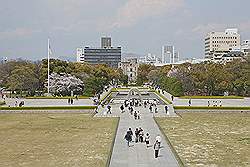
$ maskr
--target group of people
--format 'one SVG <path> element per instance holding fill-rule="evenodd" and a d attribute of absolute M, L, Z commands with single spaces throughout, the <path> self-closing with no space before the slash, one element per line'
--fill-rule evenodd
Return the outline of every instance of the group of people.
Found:
<path fill-rule="evenodd" d="M 134 134 L 131 128 L 129 128 L 124 137 L 125 141 L 126 140 L 128 148 L 129 146 L 130 148 L 130 143 L 133 142 L 133 136 L 134 138 L 134 142 L 137 143 L 144 143 L 146 144 L 146 148 L 149 148 L 150 146 L 150 134 L 148 133 L 144 134 L 144 130 L 140 127 L 135 129 Z M 153 146 L 155 154 L 155 158 L 158 158 L 159 154 L 159 151 L 161 147 L 160 144 L 161 146 L 161 139 L 160 135 L 157 135 L 155 139 L 154 145 Z"/>
<path fill-rule="evenodd" d="M 69 105 L 73 105 L 74 101 L 74 99 L 72 98 L 68 98 L 68 103 Z"/>
<path fill-rule="evenodd" d="M 149 109 L 150 113 L 154 113 L 152 112 L 157 113 L 158 113 L 157 103 L 158 103 L 156 99 L 155 98 L 152 102 L 148 101 L 150 100 L 144 101 L 144 107 L 145 109 L 148 105 L 149 107 Z"/>
<path fill-rule="evenodd" d="M 210 106 L 217 107 L 222 107 L 222 101 L 220 100 L 211 100 L 213 101 L 208 100 L 207 105 L 209 108 Z M 191 106 L 192 102 L 190 98 L 188 102 L 189 106 Z"/>
<path fill-rule="evenodd" d="M 135 106 L 136 107 L 141 106 L 141 101 L 137 99 L 132 99 L 128 100 L 125 100 L 124 103 L 125 107 L 131 106 L 129 107 Z"/>
<path fill-rule="evenodd" d="M 213 100 L 210 102 L 208 99 L 208 107 L 212 106 L 217 107 L 219 106 L 222 107 L 222 101 L 220 100 L 221 101 Z"/>

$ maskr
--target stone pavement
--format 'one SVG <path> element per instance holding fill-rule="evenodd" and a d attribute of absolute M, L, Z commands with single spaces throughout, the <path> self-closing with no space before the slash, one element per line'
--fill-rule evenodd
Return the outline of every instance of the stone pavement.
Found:
<path fill-rule="evenodd" d="M 215 100 L 220 101 L 222 102 L 222 106 L 229 107 L 245 107 L 250 106 L 250 98 L 248 97 L 243 98 L 245 99 L 193 99 L 192 98 L 191 103 L 192 101 L 191 106 L 208 106 L 208 101 L 210 101 L 210 105 L 211 107 L 213 103 L 211 102 Z M 181 99 L 177 97 L 174 97 L 173 105 L 176 106 L 186 106 L 190 105 L 188 103 L 189 99 Z M 160 93 L 164 96 L 171 101 L 172 101 L 171 98 L 172 95 L 167 92 L 163 93 L 165 94 Z M 161 90 L 160 92 L 162 92 Z"/>
<path fill-rule="evenodd" d="M 140 112 L 141 118 L 140 120 L 135 120 L 133 116 L 128 112 L 128 109 L 125 110 L 125 113 L 121 113 L 120 109 L 120 105 L 111 105 L 112 109 L 112 114 L 106 114 L 107 110 L 105 105 L 105 108 L 99 107 L 99 113 L 95 116 L 100 117 L 120 117 L 120 120 L 114 145 L 110 163 L 110 167 L 167 167 L 165 166 L 174 167 L 179 166 L 177 161 L 175 157 L 170 148 L 165 140 L 164 136 L 159 129 L 153 118 L 153 117 L 172 116 L 176 116 L 172 109 L 167 115 L 163 105 L 158 106 L 158 113 L 150 113 L 148 108 L 140 107 L 135 107 L 135 110 Z M 140 127 L 144 130 L 144 134 L 149 133 L 150 135 L 150 143 L 151 147 L 147 148 L 145 143 L 138 143 L 132 142 L 130 147 L 128 147 L 124 137 L 129 127 L 132 128 L 134 133 L 135 129 Z M 154 152 L 153 145 L 155 141 L 155 137 L 159 134 L 162 139 L 162 147 L 160 150 L 160 157 L 156 159 L 154 157 Z"/>
<path fill-rule="evenodd" d="M 192 99 L 191 102 L 192 102 L 191 106 L 206 106 L 208 105 L 208 101 L 210 101 L 210 105 L 211 107 L 213 103 L 212 102 L 213 100 L 222 101 L 222 106 L 231 107 L 243 107 L 250 106 L 250 98 L 246 98 L 242 99 Z M 173 102 L 174 106 L 188 106 L 188 100 L 190 99 L 185 99 L 175 98 Z"/>
<path fill-rule="evenodd" d="M 17 98 L 18 104 L 22 101 L 24 101 L 24 106 L 28 107 L 37 107 L 54 106 L 91 106 L 93 105 L 93 101 L 90 99 L 77 99 L 79 100 L 74 99 L 74 101 L 73 105 L 69 105 L 68 103 L 68 99 L 18 99 Z M 14 98 L 7 98 L 6 101 L 6 105 L 3 106 L 9 106 L 9 105 L 14 108 L 16 99 Z"/>

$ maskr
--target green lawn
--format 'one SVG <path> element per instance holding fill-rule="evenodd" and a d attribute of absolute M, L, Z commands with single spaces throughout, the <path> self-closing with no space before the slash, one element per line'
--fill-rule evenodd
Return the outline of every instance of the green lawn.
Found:
<path fill-rule="evenodd" d="M 224 167 L 241 166 L 250 166 L 250 113 L 181 113 L 182 118 L 156 118 L 156 119 L 171 142 L 180 157 L 186 166 L 190 166 L 194 167 L 199 166 L 220 166 Z"/>
<path fill-rule="evenodd" d="M 43 167 L 53 167 L 58 166 L 63 167 L 74 166 L 81 167 L 104 167 L 107 161 L 118 121 L 116 118 L 93 118 L 86 114 L 77 113 L 51 114 L 45 114 L 41 113 L 37 114 L 19 114 L 0 114 L 0 143 L 1 147 L 0 158 L 1 166 L 8 167 L 13 167 L 17 166 L 30 167 L 38 166 Z"/>
<path fill-rule="evenodd" d="M 244 99 L 244 97 L 238 96 L 182 96 L 178 98 L 182 99 Z"/>

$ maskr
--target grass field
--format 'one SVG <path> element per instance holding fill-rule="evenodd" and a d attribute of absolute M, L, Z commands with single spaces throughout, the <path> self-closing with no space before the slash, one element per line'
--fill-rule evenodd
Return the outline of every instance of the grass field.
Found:
<path fill-rule="evenodd" d="M 250 166 L 250 114 L 248 113 L 181 113 L 182 118 L 158 118 L 156 119 L 171 142 L 180 157 L 185 165 L 193 167 L 199 166 L 227 167 Z"/>
<path fill-rule="evenodd" d="M 53 167 L 57 166 L 64 167 L 62 166 L 102 167 L 106 164 L 118 121 L 118 119 L 104 118 L 93 118 L 86 114 L 73 113 L 67 114 L 0 114 L 0 144 L 1 148 L 0 157 L 0 162 L 1 166 L 8 167 L 22 166 L 29 167 Z"/>

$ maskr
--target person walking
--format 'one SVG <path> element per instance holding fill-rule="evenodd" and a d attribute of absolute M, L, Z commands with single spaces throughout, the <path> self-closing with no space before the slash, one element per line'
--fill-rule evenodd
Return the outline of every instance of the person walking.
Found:
<path fill-rule="evenodd" d="M 174 96 L 172 94 L 171 97 L 172 101 L 174 101 Z"/>
<path fill-rule="evenodd" d="M 152 113 L 152 107 L 151 103 L 149 107 L 150 113 Z"/>
<path fill-rule="evenodd" d="M 219 104 L 219 106 L 222 107 L 222 101 L 220 99 Z"/>
<path fill-rule="evenodd" d="M 159 134 L 157 135 L 155 140 L 159 142 L 159 147 L 161 144 L 161 136 Z"/>
<path fill-rule="evenodd" d="M 107 109 L 108 109 L 107 114 L 110 113 L 111 115 L 111 106 L 109 105 L 108 104 Z"/>
<path fill-rule="evenodd" d="M 134 114 L 134 118 L 136 121 L 137 117 L 137 112 L 135 110 Z"/>
<path fill-rule="evenodd" d="M 126 137 L 124 137 L 127 142 L 128 147 L 130 147 L 129 143 L 133 141 L 132 140 L 133 133 L 131 128 L 129 128 L 125 136 Z"/>
<path fill-rule="evenodd" d="M 71 100 L 71 105 L 73 105 L 73 101 L 74 102 L 72 97 Z"/>
<path fill-rule="evenodd" d="M 159 108 L 155 107 L 155 113 L 158 113 L 158 109 Z"/>
<path fill-rule="evenodd" d="M 154 144 L 155 158 L 158 158 L 159 156 L 160 144 L 158 140 L 156 140 Z"/>
<path fill-rule="evenodd" d="M 129 132 L 127 132 L 124 138 L 127 142 L 127 146 L 130 147 L 130 142 L 132 141 L 132 137 L 130 136 Z"/>
<path fill-rule="evenodd" d="M 71 102 L 70 97 L 68 100 L 68 104 L 72 103 Z"/>
<path fill-rule="evenodd" d="M 121 113 L 125 112 L 124 111 L 124 106 L 122 104 L 120 108 L 121 109 Z"/>
<path fill-rule="evenodd" d="M 140 119 L 141 118 L 140 113 L 141 112 L 137 111 L 137 119 Z"/>
<path fill-rule="evenodd" d="M 146 108 L 147 104 L 146 100 L 145 102 L 144 100 L 144 108 Z"/>
<path fill-rule="evenodd" d="M 191 99 L 189 99 L 188 104 L 189 102 L 189 106 L 191 106 Z"/>
<path fill-rule="evenodd" d="M 165 112 L 168 113 L 168 106 L 166 104 L 165 108 Z"/>
<path fill-rule="evenodd" d="M 143 140 L 144 134 L 143 132 L 143 129 L 141 128 L 139 128 L 139 140 L 142 144 Z"/>
<path fill-rule="evenodd" d="M 210 101 L 208 99 L 208 108 L 210 105 Z"/>
<path fill-rule="evenodd" d="M 135 133 L 135 142 L 137 143 L 139 139 L 139 132 L 138 128 L 136 128 Z"/>
<path fill-rule="evenodd" d="M 149 142 L 150 136 L 148 132 L 145 137 L 145 140 L 147 148 L 149 147 Z"/>

